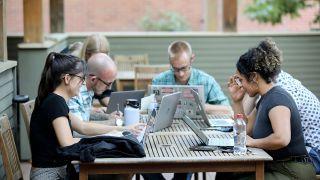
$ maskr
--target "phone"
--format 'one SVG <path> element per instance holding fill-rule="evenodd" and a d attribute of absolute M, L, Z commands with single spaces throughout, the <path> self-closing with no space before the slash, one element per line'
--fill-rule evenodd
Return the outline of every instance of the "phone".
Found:
<path fill-rule="evenodd" d="M 196 145 L 198 146 L 193 146 L 189 147 L 190 150 L 195 151 L 213 151 L 218 150 L 218 147 L 216 146 L 212 146 L 200 145 Z"/>
<path fill-rule="evenodd" d="M 218 126 L 216 127 L 211 127 L 205 128 L 201 128 L 201 130 L 214 130 L 224 132 L 232 132 L 233 131 L 233 127 L 231 126 Z"/>

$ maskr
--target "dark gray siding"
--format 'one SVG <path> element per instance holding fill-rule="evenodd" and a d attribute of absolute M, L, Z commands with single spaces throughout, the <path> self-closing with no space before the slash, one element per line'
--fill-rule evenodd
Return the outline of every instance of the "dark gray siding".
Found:
<path fill-rule="evenodd" d="M 3 71 L 0 75 L 0 117 L 4 114 L 6 114 L 9 118 L 13 131 L 14 136 L 15 138 L 15 142 L 17 142 L 17 124 L 15 112 L 14 108 L 12 104 L 12 99 L 15 94 L 15 68 L 11 69 L 10 69 Z M 6 179 L 5 177 L 5 173 L 2 160 L 2 156 L 0 154 L 0 179 Z"/>

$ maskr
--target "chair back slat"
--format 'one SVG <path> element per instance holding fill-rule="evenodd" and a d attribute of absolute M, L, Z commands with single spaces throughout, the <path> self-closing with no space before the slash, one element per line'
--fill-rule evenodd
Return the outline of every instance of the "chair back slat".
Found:
<path fill-rule="evenodd" d="M 114 60 L 117 66 L 118 73 L 121 72 L 133 72 L 134 70 L 134 65 L 147 64 L 149 64 L 148 54 L 143 54 L 141 55 L 116 55 L 114 56 Z M 124 90 L 124 86 L 125 84 L 129 85 L 128 84 L 132 85 L 132 83 L 124 82 L 118 79 L 116 79 L 116 85 L 117 91 L 122 91 Z"/>
<path fill-rule="evenodd" d="M 28 135 L 29 138 L 30 132 L 30 125 L 31 115 L 33 111 L 35 103 L 35 100 L 31 100 L 25 103 L 22 103 L 20 106 L 20 110 L 21 110 L 25 125 Z"/>
<path fill-rule="evenodd" d="M 5 115 L 0 118 L 0 148 L 3 161 L 4 168 L 6 173 L 7 179 L 14 180 L 19 179 L 23 179 L 19 158 L 13 136 L 12 131 L 8 117 Z"/>
<path fill-rule="evenodd" d="M 115 62 L 117 65 L 118 72 L 119 71 L 134 71 L 133 66 L 137 64 L 149 64 L 148 55 L 146 54 L 142 54 L 144 55 L 127 55 L 129 56 L 123 55 L 115 55 L 114 58 Z"/>
<path fill-rule="evenodd" d="M 151 82 L 153 78 L 157 76 L 158 74 L 163 72 L 167 70 L 169 70 L 170 66 L 167 64 L 159 64 L 157 65 L 135 65 L 134 68 L 135 75 L 134 86 L 136 90 L 141 89 L 146 89 Z"/>

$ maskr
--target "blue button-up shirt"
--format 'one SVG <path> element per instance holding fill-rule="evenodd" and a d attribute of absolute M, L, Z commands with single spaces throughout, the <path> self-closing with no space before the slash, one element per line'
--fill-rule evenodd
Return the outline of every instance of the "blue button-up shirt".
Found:
<path fill-rule="evenodd" d="M 88 122 L 90 117 L 90 113 L 92 105 L 92 101 L 94 93 L 93 91 L 88 91 L 86 85 L 82 85 L 80 88 L 80 90 L 79 95 L 71 98 L 67 103 L 71 113 L 72 113 L 84 121 Z"/>
<path fill-rule="evenodd" d="M 216 82 L 214 78 L 208 74 L 200 70 L 193 68 L 191 68 L 191 74 L 189 79 L 187 85 L 203 85 L 204 87 L 204 96 L 206 103 L 210 104 L 225 105 L 230 105 L 230 104 L 227 98 L 221 89 L 220 85 Z M 152 80 L 152 84 L 157 85 L 178 85 L 178 83 L 176 82 L 174 74 L 172 70 L 168 70 L 160 74 Z"/>

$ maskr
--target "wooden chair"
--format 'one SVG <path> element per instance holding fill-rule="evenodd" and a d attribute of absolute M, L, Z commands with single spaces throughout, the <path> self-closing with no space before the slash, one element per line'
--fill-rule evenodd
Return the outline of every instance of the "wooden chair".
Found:
<path fill-rule="evenodd" d="M 123 91 L 124 87 L 124 86 L 133 85 L 134 75 L 134 65 L 143 64 L 149 64 L 148 55 L 146 54 L 142 54 L 144 55 L 116 55 L 114 56 L 114 60 L 117 65 L 118 73 L 118 75 L 123 74 L 129 74 L 129 76 L 125 77 L 117 77 L 116 81 L 117 91 Z M 131 75 L 133 77 L 128 77 Z"/>
<path fill-rule="evenodd" d="M 30 125 L 31 115 L 33 111 L 35 102 L 35 100 L 31 100 L 25 103 L 20 104 L 20 110 L 22 114 L 24 121 L 28 136 L 29 138 L 30 134 Z"/>
<path fill-rule="evenodd" d="M 139 89 L 147 89 L 148 85 L 151 84 L 152 79 L 160 73 L 165 71 L 168 70 L 169 70 L 170 66 L 167 64 L 164 64 L 160 65 L 135 65 L 134 68 L 135 76 L 134 83 L 134 87 L 136 90 Z"/>
<path fill-rule="evenodd" d="M 23 179 L 22 170 L 21 170 L 19 158 L 13 136 L 12 131 L 8 117 L 5 115 L 0 118 L 0 147 L 3 163 L 4 168 L 6 173 L 6 178 L 11 180 L 22 179 Z"/>

